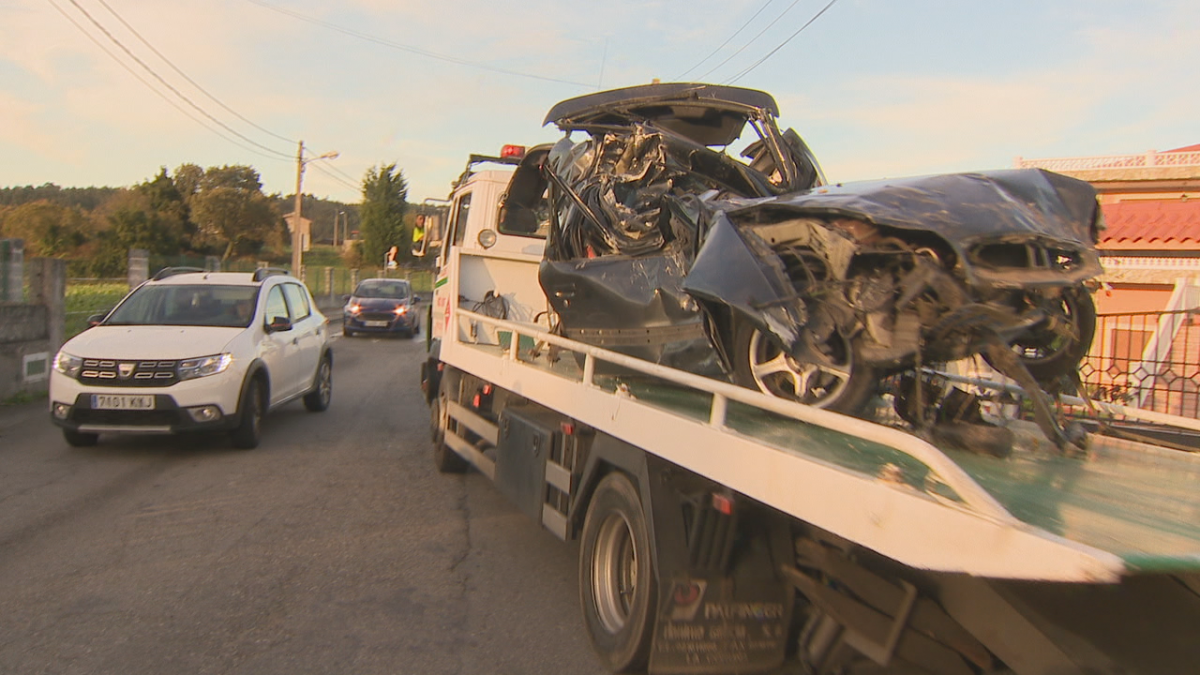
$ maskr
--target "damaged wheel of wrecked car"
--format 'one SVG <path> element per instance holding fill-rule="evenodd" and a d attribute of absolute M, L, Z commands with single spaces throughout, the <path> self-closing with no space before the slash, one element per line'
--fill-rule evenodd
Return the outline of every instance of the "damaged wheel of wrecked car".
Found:
<path fill-rule="evenodd" d="M 1059 390 L 1061 378 L 1077 374 L 1080 362 L 1086 355 L 1091 345 L 1096 325 L 1096 309 L 1093 299 L 1084 287 L 1064 289 L 1056 298 L 1041 294 L 1031 298 L 1030 302 L 1041 306 L 1046 318 L 1010 343 L 1014 351 L 1033 377 L 1049 390 Z"/>
<path fill-rule="evenodd" d="M 774 337 L 764 333 L 747 322 L 739 324 L 734 344 L 734 373 L 737 384 L 759 390 L 767 394 L 824 409 L 851 414 L 858 412 L 873 392 L 875 377 L 874 371 L 862 364 L 853 341 L 834 329 L 823 341 L 810 344 L 808 358 L 798 358 L 782 348 Z"/>

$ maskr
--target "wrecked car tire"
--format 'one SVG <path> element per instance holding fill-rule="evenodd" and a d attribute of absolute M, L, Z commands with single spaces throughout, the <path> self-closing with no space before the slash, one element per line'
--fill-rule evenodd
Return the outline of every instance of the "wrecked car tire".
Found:
<path fill-rule="evenodd" d="M 1077 377 L 1079 364 L 1090 349 L 1096 326 L 1096 307 L 1090 294 L 1085 288 L 1071 288 L 1063 291 L 1062 296 L 1047 308 L 1050 317 L 1010 343 L 1019 359 L 1039 383 L 1052 390 L 1060 389 L 1057 385 L 1064 376 Z"/>
<path fill-rule="evenodd" d="M 877 374 L 874 369 L 864 364 L 856 342 L 834 331 L 826 342 L 817 347 L 829 359 L 825 364 L 799 362 L 783 350 L 776 340 L 747 322 L 740 322 L 735 333 L 731 357 L 735 382 L 741 386 L 758 390 L 769 395 L 845 414 L 857 414 L 875 392 Z"/>

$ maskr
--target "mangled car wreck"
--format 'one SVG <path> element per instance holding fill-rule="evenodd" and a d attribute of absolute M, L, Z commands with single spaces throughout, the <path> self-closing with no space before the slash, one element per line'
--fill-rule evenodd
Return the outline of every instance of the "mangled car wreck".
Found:
<path fill-rule="evenodd" d="M 545 118 L 568 134 L 526 159 L 537 175 L 518 175 L 509 193 L 505 217 L 551 221 L 540 281 L 565 336 L 701 373 L 718 368 L 734 382 L 776 396 L 855 415 L 889 383 L 899 414 L 919 429 L 978 414 L 970 403 L 929 405 L 948 392 L 930 386 L 924 367 L 977 355 L 1031 393 L 1038 424 L 1060 448 L 1079 442 L 1078 432 L 1053 420 L 1046 393 L 1068 387 L 1091 341 L 1096 311 L 1084 283 L 1102 271 L 1093 245 L 1102 226 L 1094 190 L 1084 182 L 1040 170 L 1006 170 L 828 185 L 812 153 L 794 130 L 779 131 L 775 100 L 760 91 L 698 84 L 653 84 L 588 95 L 558 103 Z M 749 129 L 754 135 L 737 159 L 724 151 Z"/>

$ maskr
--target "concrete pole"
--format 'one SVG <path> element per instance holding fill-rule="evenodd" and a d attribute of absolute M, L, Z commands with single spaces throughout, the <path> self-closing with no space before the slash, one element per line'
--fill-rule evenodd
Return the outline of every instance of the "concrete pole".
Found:
<path fill-rule="evenodd" d="M 66 261 L 61 259 L 42 258 L 34 260 L 31 268 L 30 287 L 32 303 L 47 306 L 47 335 L 51 353 L 57 352 L 64 342 L 65 330 L 65 297 Z"/>

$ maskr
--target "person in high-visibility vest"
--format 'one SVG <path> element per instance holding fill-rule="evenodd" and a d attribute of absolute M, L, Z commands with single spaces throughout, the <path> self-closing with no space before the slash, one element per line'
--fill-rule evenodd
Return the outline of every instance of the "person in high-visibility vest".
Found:
<path fill-rule="evenodd" d="M 415 219 L 412 234 L 412 241 L 415 248 L 425 237 L 425 214 L 418 214 Z"/>

